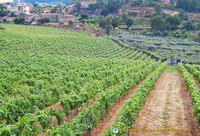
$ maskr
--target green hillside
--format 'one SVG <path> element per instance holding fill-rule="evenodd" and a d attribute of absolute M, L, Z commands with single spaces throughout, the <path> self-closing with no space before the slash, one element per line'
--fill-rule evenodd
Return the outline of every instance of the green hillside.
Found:
<path fill-rule="evenodd" d="M 76 110 L 83 105 L 83 103 L 88 102 L 98 96 L 103 98 L 104 95 L 110 96 L 110 87 L 113 87 L 114 94 L 113 99 L 108 98 L 102 99 L 105 101 L 109 101 L 109 105 L 113 105 L 111 104 L 122 95 L 124 95 L 128 93 L 133 85 L 141 80 L 150 72 L 151 72 L 162 63 L 154 60 L 146 54 L 133 48 L 129 48 L 125 46 L 121 47 L 109 39 L 95 37 L 87 33 L 71 31 L 53 28 L 32 26 L 12 25 L 3 24 L 1 26 L 6 29 L 0 31 L 0 118 L 0 135 L 37 135 L 46 131 L 52 124 L 55 127 L 63 123 L 65 117 L 71 114 L 76 108 Z M 54 120 L 51 120 L 51 113 L 53 114 Z M 63 108 L 57 109 L 58 105 Z M 103 108 L 98 112 L 102 112 Z M 81 128 L 82 132 L 85 128 Z M 53 124 L 52 122 L 58 122 Z"/>

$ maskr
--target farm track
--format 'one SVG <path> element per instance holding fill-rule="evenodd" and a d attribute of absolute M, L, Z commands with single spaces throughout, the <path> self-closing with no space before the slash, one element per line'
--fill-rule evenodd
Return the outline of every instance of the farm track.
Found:
<path fill-rule="evenodd" d="M 168 72 L 170 71 L 165 70 L 163 74 L 160 77 L 156 84 L 155 89 L 152 90 L 142 110 L 139 114 L 137 119 L 135 123 L 135 128 L 129 132 L 129 135 L 134 136 L 171 136 L 175 135 L 182 136 L 199 136 L 198 131 L 198 126 L 196 121 L 193 117 L 193 106 L 191 103 L 191 95 L 187 89 L 183 79 L 181 75 L 178 71 Z"/>

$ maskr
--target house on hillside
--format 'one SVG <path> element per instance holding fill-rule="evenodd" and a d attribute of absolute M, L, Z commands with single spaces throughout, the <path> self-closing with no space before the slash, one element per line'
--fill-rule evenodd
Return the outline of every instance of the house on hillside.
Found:
<path fill-rule="evenodd" d="M 33 5 L 30 3 L 23 3 L 25 4 L 17 5 L 18 14 L 19 13 L 23 13 L 28 15 L 29 13 L 30 15 L 30 11 L 33 10 Z"/>
<path fill-rule="evenodd" d="M 57 13 L 43 13 L 40 15 L 44 18 L 47 17 L 48 18 L 52 21 L 59 21 L 59 14 Z"/>
<path fill-rule="evenodd" d="M 71 15 L 65 15 L 61 17 L 60 22 L 68 23 L 70 20 L 74 22 L 75 20 L 75 16 Z"/>
<path fill-rule="evenodd" d="M 49 9 L 44 9 L 43 13 L 50 13 L 52 11 Z"/>
<path fill-rule="evenodd" d="M 49 18 L 51 22 L 52 21 L 56 21 L 59 22 L 68 23 L 70 20 L 74 22 L 75 20 L 75 16 L 71 15 L 68 15 L 64 14 L 62 4 L 61 6 L 60 2 L 56 8 L 56 13 L 41 13 L 40 16 L 44 18 L 45 17 Z"/>
<path fill-rule="evenodd" d="M 20 14 L 18 11 L 18 7 L 16 6 L 8 5 L 7 10 L 8 10 L 15 13 L 16 15 Z"/>
<path fill-rule="evenodd" d="M 35 18 L 34 19 L 36 22 L 43 17 L 40 15 L 35 14 L 31 16 L 33 17 L 31 18 Z"/>
<path fill-rule="evenodd" d="M 5 24 L 6 23 L 14 24 L 14 19 L 17 17 L 12 17 L 4 16 L 6 17 L 2 17 L 0 20 L 2 23 L 4 19 L 6 20 Z"/>
<path fill-rule="evenodd" d="M 28 22 L 33 20 L 33 16 L 32 15 L 28 15 L 24 17 L 26 23 L 27 22 Z"/>

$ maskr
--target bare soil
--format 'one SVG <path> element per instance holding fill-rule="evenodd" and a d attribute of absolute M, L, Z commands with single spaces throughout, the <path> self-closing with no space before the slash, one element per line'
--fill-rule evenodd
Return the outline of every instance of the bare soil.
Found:
<path fill-rule="evenodd" d="M 170 0 L 162 0 L 162 4 L 165 5 L 170 5 Z"/>
<path fill-rule="evenodd" d="M 116 47 L 121 48 L 121 45 L 120 47 L 119 43 L 114 42 L 116 46 Z"/>
<path fill-rule="evenodd" d="M 191 95 L 187 89 L 185 84 L 181 75 L 178 71 L 168 72 L 170 71 L 165 70 L 161 76 L 156 84 L 155 89 L 152 90 L 144 106 L 142 111 L 139 113 L 138 118 L 135 123 L 135 128 L 130 131 L 129 135 L 134 136 L 172 136 L 176 135 L 181 136 L 199 136 L 198 130 L 198 126 L 195 118 L 193 118 L 193 106 L 191 103 Z"/>

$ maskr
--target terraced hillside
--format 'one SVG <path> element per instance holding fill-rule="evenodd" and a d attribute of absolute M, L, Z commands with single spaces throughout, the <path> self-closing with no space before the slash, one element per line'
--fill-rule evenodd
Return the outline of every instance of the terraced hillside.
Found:
<path fill-rule="evenodd" d="M 200 64 L 200 54 L 199 56 L 200 50 L 200 44 L 197 42 L 188 41 L 176 38 L 170 37 L 153 37 L 140 35 L 128 34 L 119 34 L 120 40 L 127 43 L 131 46 L 134 47 L 151 52 L 152 53 L 153 53 L 161 58 L 166 58 L 170 56 L 172 54 L 176 56 L 177 58 L 181 59 L 186 63 Z"/>

